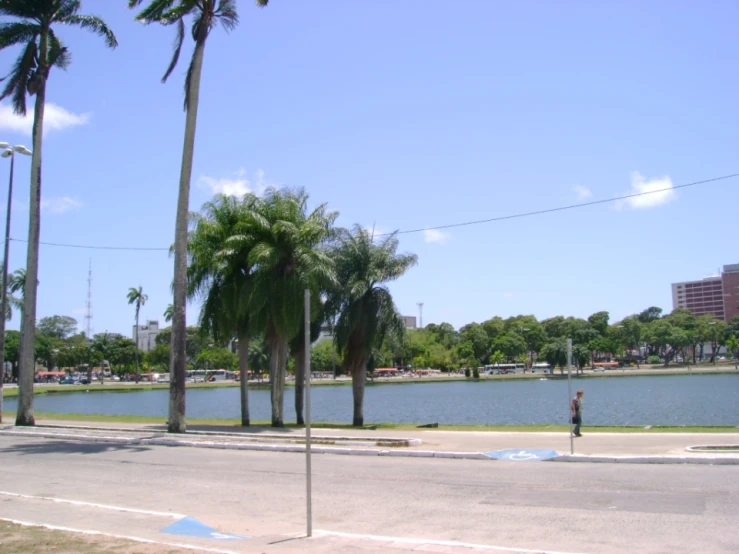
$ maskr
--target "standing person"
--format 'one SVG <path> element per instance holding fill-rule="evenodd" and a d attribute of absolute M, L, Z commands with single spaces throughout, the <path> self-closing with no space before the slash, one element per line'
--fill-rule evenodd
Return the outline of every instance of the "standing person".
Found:
<path fill-rule="evenodd" d="M 582 404 L 583 390 L 579 389 L 576 394 L 572 401 L 571 406 L 571 421 L 575 426 L 573 432 L 574 436 L 578 437 L 582 436 L 580 432 L 582 421 Z"/>

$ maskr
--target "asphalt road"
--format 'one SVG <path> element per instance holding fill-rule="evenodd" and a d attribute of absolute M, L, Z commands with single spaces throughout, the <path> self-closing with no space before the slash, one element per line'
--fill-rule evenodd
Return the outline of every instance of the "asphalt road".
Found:
<path fill-rule="evenodd" d="M 157 447 L 135 447 L 26 438 L 0 437 L 0 517 L 156 540 L 220 548 L 221 542 L 160 534 L 159 530 L 186 514 L 224 532 L 250 535 L 252 540 L 228 543 L 230 552 L 392 552 L 398 549 L 444 552 L 476 551 L 468 545 L 480 545 L 479 551 L 511 550 L 515 552 L 626 553 L 739 552 L 739 467 L 544 463 L 317 455 L 313 457 L 313 523 L 318 538 L 308 541 L 284 540 L 305 532 L 305 457 L 300 454 Z M 86 502 L 94 505 L 61 503 L 31 497 L 55 498 Z M 132 511 L 112 510 L 95 504 L 122 507 Z"/>

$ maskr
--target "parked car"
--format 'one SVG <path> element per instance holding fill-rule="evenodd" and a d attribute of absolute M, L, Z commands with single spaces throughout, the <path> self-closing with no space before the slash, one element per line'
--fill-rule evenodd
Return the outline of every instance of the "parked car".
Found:
<path fill-rule="evenodd" d="M 78 383 L 77 381 L 70 377 L 66 377 L 68 378 L 61 379 L 59 383 L 62 385 L 68 384 L 69 385 L 73 385 Z"/>
<path fill-rule="evenodd" d="M 90 380 L 86 378 L 83 378 L 79 380 L 78 383 L 82 385 L 90 385 L 91 383 L 91 381 Z"/>
<path fill-rule="evenodd" d="M 605 370 L 605 368 L 601 367 L 594 367 L 593 370 L 595 372 L 604 372 Z"/>

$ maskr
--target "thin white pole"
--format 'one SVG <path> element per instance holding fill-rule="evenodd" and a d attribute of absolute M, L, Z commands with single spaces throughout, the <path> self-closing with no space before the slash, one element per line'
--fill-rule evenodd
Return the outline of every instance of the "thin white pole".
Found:
<path fill-rule="evenodd" d="M 307 517 L 307 536 L 312 537 L 312 503 L 311 492 L 312 487 L 311 478 L 311 408 L 310 385 L 311 381 L 310 362 L 310 354 L 311 350 L 310 337 L 310 292 L 307 288 L 305 291 L 305 330 L 304 361 L 305 404 L 306 450 L 306 495 Z"/>
<path fill-rule="evenodd" d="M 574 443 L 572 421 L 572 393 L 571 380 L 572 358 L 572 338 L 567 338 L 567 355 L 568 377 L 568 416 L 570 435 L 570 449 L 572 455 L 574 452 Z"/>

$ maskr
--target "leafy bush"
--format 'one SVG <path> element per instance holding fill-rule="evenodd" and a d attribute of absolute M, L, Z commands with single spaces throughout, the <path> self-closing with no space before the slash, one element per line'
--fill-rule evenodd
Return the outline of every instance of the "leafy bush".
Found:
<path fill-rule="evenodd" d="M 474 368 L 472 374 L 473 378 L 475 379 L 479 379 L 480 375 L 479 376 L 479 372 L 477 368 Z"/>
<path fill-rule="evenodd" d="M 465 368 L 465 377 L 469 378 L 471 375 L 470 369 L 469 368 Z"/>
<path fill-rule="evenodd" d="M 652 364 L 659 364 L 661 363 L 661 359 L 657 356 L 651 355 L 653 356 L 649 356 L 647 360 L 647 363 Z"/>

